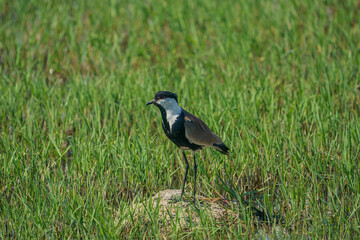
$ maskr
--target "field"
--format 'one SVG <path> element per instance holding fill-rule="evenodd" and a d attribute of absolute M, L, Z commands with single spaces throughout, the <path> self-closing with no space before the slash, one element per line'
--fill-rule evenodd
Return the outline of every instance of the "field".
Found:
<path fill-rule="evenodd" d="M 172 239 L 184 238 L 207 239 L 239 238 L 276 239 L 280 238 L 353 239 L 360 235 L 360 40 L 360 2 L 355 0 L 314 1 L 310 0 L 232 1 L 185 0 L 181 1 L 150 1 L 131 0 L 80 1 L 0 0 L 0 238 L 71 239 L 85 238 Z M 197 190 L 200 195 L 217 201 L 238 217 L 215 220 L 204 204 L 198 210 L 194 204 L 178 211 L 191 211 L 201 217 L 199 222 L 188 221 L 184 227 L 176 218 L 169 224 L 148 199 L 161 190 L 181 188 L 185 167 L 180 150 L 168 140 L 162 130 L 160 112 L 154 106 L 144 106 L 160 89 L 178 93 L 180 106 L 203 119 L 232 150 L 229 158 L 211 149 L 197 152 L 198 166 Z M 193 172 L 191 163 L 185 200 L 190 199 L 193 188 Z M 143 219 L 135 215 L 134 203 L 143 203 L 146 208 Z"/>

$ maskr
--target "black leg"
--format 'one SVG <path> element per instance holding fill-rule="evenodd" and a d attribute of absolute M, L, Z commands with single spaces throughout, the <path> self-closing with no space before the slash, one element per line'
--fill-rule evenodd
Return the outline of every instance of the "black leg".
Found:
<path fill-rule="evenodd" d="M 196 185 L 197 171 L 197 167 L 195 155 L 195 153 L 193 150 L 194 167 L 194 183 L 193 198 L 194 203 L 195 201 L 196 189 Z"/>
<path fill-rule="evenodd" d="M 185 152 L 182 150 L 183 155 L 185 160 L 186 166 L 185 176 L 184 178 L 182 190 L 180 198 L 180 202 L 181 201 L 184 193 L 184 190 L 187 177 L 189 166 L 189 164 L 186 158 Z"/>

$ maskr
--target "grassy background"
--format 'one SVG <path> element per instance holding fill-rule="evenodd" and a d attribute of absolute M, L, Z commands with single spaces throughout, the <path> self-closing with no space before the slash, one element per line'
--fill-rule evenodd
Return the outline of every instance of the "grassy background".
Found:
<path fill-rule="evenodd" d="M 5 238 L 56 238 L 138 238 L 145 236 L 157 238 L 201 237 L 285 237 L 350 238 L 360 235 L 360 180 L 359 175 L 360 129 L 360 93 L 359 89 L 360 43 L 360 1 L 339 1 L 285 0 L 263 1 L 218 1 L 196 0 L 174 1 L 78 1 L 0 0 L 0 235 Z M 159 89 L 177 92 L 181 106 L 203 119 L 231 149 L 230 160 L 211 149 L 198 153 L 198 193 L 209 198 L 223 197 L 233 199 L 247 193 L 243 198 L 270 216 L 274 216 L 282 221 L 261 222 L 246 204 L 233 205 L 240 218 L 234 221 L 215 222 L 204 210 L 200 224 L 182 228 L 176 221 L 170 226 L 162 226 L 157 209 L 148 208 L 151 224 L 136 220 L 128 210 L 131 203 L 145 200 L 160 190 L 180 187 L 184 172 L 184 164 L 180 153 L 162 132 L 160 113 L 153 107 L 144 106 Z M 236 194 L 227 191 L 226 186 L 232 185 Z M 187 184 L 187 192 L 192 193 L 192 184 Z M 132 222 L 125 228 L 123 221 Z M 193 181 L 191 170 L 188 183 Z"/>

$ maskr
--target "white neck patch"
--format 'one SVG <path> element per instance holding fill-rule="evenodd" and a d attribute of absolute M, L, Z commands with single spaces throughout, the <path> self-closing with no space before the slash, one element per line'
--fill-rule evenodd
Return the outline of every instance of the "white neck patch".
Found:
<path fill-rule="evenodd" d="M 167 98 L 165 99 L 161 99 L 156 102 L 159 104 L 165 109 L 166 113 L 166 118 L 168 122 L 170 127 L 170 132 L 172 127 L 178 117 L 181 113 L 182 112 L 182 108 L 179 107 L 178 104 L 175 99 L 171 98 Z"/>

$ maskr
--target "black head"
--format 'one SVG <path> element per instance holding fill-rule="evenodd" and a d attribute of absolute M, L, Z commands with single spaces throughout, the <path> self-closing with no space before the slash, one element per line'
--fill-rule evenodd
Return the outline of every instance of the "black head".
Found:
<path fill-rule="evenodd" d="M 161 99 L 171 98 L 176 100 L 176 102 L 178 102 L 177 98 L 177 94 L 167 91 L 160 91 L 155 94 L 155 98 L 146 104 L 147 105 L 153 104 L 157 105 L 157 101 Z"/>
<path fill-rule="evenodd" d="M 177 102 L 177 94 L 167 91 L 160 91 L 156 93 L 155 96 L 155 100 L 163 99 L 168 98 L 172 98 L 176 100 Z"/>

